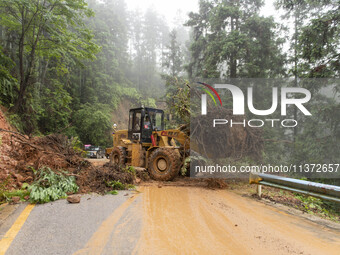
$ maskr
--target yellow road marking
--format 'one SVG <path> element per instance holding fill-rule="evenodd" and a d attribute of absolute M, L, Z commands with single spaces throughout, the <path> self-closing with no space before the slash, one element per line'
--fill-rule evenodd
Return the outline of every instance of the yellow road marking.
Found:
<path fill-rule="evenodd" d="M 137 194 L 132 197 L 131 197 L 127 200 L 115 210 L 114 211 L 101 225 L 98 229 L 92 236 L 90 240 L 89 240 L 84 248 L 79 250 L 72 255 L 75 255 L 86 254 L 97 255 L 101 254 L 105 246 L 106 245 L 113 230 L 115 225 L 122 216 L 125 211 L 130 205 L 138 196 L 138 194 Z"/>
<path fill-rule="evenodd" d="M 36 205 L 32 204 L 30 204 L 26 206 L 26 207 L 19 216 L 16 220 L 12 226 L 7 232 L 0 242 L 0 255 L 4 255 L 14 239 L 20 230 L 27 219 L 30 213 L 34 207 Z"/>

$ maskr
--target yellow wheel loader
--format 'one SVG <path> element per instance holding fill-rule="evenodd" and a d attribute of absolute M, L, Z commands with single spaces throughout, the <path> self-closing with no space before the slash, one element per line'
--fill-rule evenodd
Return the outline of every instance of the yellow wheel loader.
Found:
<path fill-rule="evenodd" d="M 187 157 L 190 146 L 190 141 L 188 135 L 179 129 L 174 129 L 164 130 L 164 114 L 163 110 L 151 108 L 143 108 L 130 109 L 129 114 L 129 124 L 127 130 L 114 130 L 113 137 L 113 147 L 107 150 L 111 150 L 110 155 L 110 164 L 115 165 L 125 165 L 146 168 L 153 179 L 163 181 L 167 181 L 171 180 L 178 175 L 180 170 L 184 163 L 185 158 Z"/>

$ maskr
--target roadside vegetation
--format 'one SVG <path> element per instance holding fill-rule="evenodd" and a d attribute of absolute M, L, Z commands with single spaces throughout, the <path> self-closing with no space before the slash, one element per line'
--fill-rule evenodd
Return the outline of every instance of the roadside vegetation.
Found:
<path fill-rule="evenodd" d="M 29 199 L 29 195 L 30 193 L 27 189 L 27 184 L 25 185 L 20 189 L 11 189 L 9 186 L 8 188 L 9 178 L 7 178 L 7 179 L 0 182 L 0 204 L 6 203 L 7 202 L 11 202 L 13 197 L 18 197 L 19 199 L 19 201 L 25 201 Z"/>
<path fill-rule="evenodd" d="M 60 199 L 65 199 L 69 195 L 77 193 L 79 189 L 76 178 L 77 174 L 72 174 L 66 171 L 62 170 L 51 169 L 51 168 L 45 166 L 38 169 L 31 168 L 34 174 L 34 179 L 30 184 L 26 183 L 23 183 L 20 189 L 13 189 L 10 185 L 10 177 L 0 183 L 0 204 L 8 202 L 10 203 L 14 202 L 17 203 L 21 201 L 29 201 L 32 203 L 46 203 Z M 120 173 L 114 173 L 115 169 L 111 169 L 115 177 L 103 178 L 99 181 L 96 177 L 97 185 L 101 183 L 103 188 L 97 188 L 99 193 L 115 195 L 118 194 L 117 190 L 135 190 L 135 186 L 131 183 L 124 182 L 122 179 L 121 182 L 117 176 Z M 131 168 L 127 169 L 123 169 L 122 173 L 127 176 L 136 177 L 136 172 Z M 94 175 L 98 174 L 101 179 L 102 170 L 96 169 L 92 169 Z"/>
<path fill-rule="evenodd" d="M 32 203 L 45 203 L 57 200 L 61 198 L 66 198 L 68 194 L 76 193 L 78 191 L 78 187 L 73 176 L 68 176 L 67 172 L 60 171 L 56 172 L 48 167 L 43 167 L 37 170 L 32 168 L 34 175 L 34 181 L 30 184 L 24 182 L 20 190 L 11 190 L 8 186 L 8 180 L 0 184 L 0 203 L 9 202 L 13 202 L 13 197 L 17 197 L 20 198 L 20 201 L 26 201 L 28 200 Z"/>
<path fill-rule="evenodd" d="M 265 186 L 262 186 L 262 198 L 265 201 L 269 201 L 273 203 L 281 204 L 301 211 L 308 214 L 313 215 L 329 220 L 340 223 L 340 205 L 336 203 L 301 194 L 274 188 Z M 241 181 L 227 180 L 228 189 L 230 189 L 237 193 L 242 195 L 251 196 L 255 199 L 259 199 L 256 193 L 256 185 L 251 185 L 246 182 L 248 181 Z"/>

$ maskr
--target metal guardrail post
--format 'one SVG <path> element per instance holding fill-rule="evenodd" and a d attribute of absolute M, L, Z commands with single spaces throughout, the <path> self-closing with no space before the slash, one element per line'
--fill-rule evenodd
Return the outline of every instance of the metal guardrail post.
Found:
<path fill-rule="evenodd" d="M 340 203 L 340 187 L 338 186 L 331 185 L 318 183 L 307 181 L 290 178 L 273 175 L 258 173 L 251 173 L 249 179 L 249 183 L 251 184 L 264 185 L 274 187 L 291 191 L 331 201 L 335 202 Z"/>
<path fill-rule="evenodd" d="M 257 184 L 257 194 L 260 198 L 262 194 L 262 185 L 261 184 Z"/>

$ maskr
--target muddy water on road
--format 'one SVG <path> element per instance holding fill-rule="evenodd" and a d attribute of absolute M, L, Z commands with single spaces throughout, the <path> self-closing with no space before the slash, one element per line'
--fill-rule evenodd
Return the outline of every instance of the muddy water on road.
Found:
<path fill-rule="evenodd" d="M 339 254 L 340 248 L 340 230 L 331 230 L 301 218 L 281 212 L 277 209 L 247 198 L 242 197 L 225 190 L 215 191 L 191 187 L 168 187 L 146 186 L 139 189 L 143 194 L 143 225 L 140 239 L 134 251 L 138 254 Z"/>

